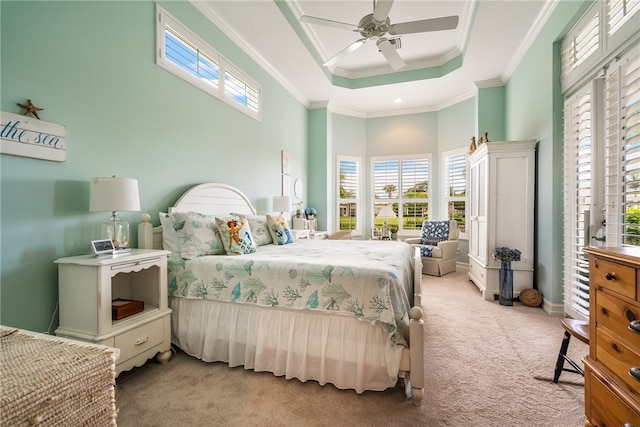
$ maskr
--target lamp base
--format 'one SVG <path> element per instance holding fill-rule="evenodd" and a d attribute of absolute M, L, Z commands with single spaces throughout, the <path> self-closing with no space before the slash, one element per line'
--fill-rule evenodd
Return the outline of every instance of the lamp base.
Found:
<path fill-rule="evenodd" d="M 115 211 L 112 216 L 102 224 L 102 236 L 112 240 L 115 248 L 117 250 L 128 248 L 129 244 L 129 225 L 128 221 L 120 219 Z"/>

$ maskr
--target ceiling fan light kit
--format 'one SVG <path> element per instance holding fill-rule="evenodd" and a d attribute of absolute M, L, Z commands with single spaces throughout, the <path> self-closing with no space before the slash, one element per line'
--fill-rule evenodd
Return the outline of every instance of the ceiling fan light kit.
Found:
<path fill-rule="evenodd" d="M 393 70 L 401 70 L 406 64 L 397 51 L 401 47 L 400 38 L 388 39 L 385 35 L 400 35 L 456 29 L 458 24 L 459 16 L 452 16 L 421 20 L 395 24 L 391 24 L 389 14 L 394 0 L 374 0 L 374 12 L 362 18 L 357 26 L 351 24 L 305 15 L 300 18 L 301 22 L 327 26 L 359 32 L 363 38 L 357 40 L 335 55 L 327 60 L 323 65 L 331 66 L 347 55 L 363 45 L 369 40 L 374 41 L 379 51 L 385 58 Z"/>

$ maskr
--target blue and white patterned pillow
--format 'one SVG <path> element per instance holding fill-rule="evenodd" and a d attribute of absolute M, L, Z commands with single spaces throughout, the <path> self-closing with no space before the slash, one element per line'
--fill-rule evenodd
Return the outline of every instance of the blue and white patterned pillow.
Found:
<path fill-rule="evenodd" d="M 215 222 L 215 217 L 195 212 L 175 212 L 170 214 L 173 226 L 178 236 L 181 257 L 185 259 L 192 259 L 204 255 L 213 255 L 224 254 L 225 251 L 218 228 Z"/>
<path fill-rule="evenodd" d="M 221 218 L 216 216 L 216 223 L 219 228 L 225 250 L 228 255 L 239 255 L 252 253 L 256 252 L 257 248 L 251 233 L 246 216 L 241 216 L 240 218 L 233 216 Z"/>
<path fill-rule="evenodd" d="M 423 223 L 421 237 L 421 244 L 426 245 L 430 245 L 435 246 L 439 242 L 448 240 L 449 234 L 449 221 L 433 221 L 426 221 Z"/>
<path fill-rule="evenodd" d="M 286 219 L 280 216 L 273 216 L 268 214 L 266 215 L 268 228 L 273 240 L 273 243 L 277 245 L 282 245 L 286 244 L 293 243 L 293 239 L 290 231 L 287 224 Z"/>

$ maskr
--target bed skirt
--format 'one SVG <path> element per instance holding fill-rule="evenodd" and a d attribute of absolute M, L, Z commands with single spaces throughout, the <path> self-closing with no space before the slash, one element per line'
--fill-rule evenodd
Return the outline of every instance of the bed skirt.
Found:
<path fill-rule="evenodd" d="M 172 312 L 172 342 L 188 354 L 207 362 L 222 361 L 233 367 L 240 366 L 257 371 L 266 371 L 289 379 L 296 378 L 302 381 L 314 380 L 323 385 L 330 383 L 341 389 L 354 389 L 358 394 L 368 390 L 380 391 L 396 385 L 403 347 L 391 342 L 389 336 L 381 323 L 361 321 L 354 317 L 330 315 L 305 311 L 289 311 L 281 309 L 206 300 L 170 297 L 169 302 Z"/>

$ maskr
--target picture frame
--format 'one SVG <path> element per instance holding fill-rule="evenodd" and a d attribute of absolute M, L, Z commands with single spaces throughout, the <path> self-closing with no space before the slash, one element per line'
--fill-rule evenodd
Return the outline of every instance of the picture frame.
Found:
<path fill-rule="evenodd" d="M 291 194 L 291 179 L 290 175 L 284 174 L 282 176 L 282 196 L 290 196 Z"/>
<path fill-rule="evenodd" d="M 281 154 L 281 173 L 283 174 L 290 175 L 291 173 L 291 157 L 290 153 L 282 149 Z"/>

